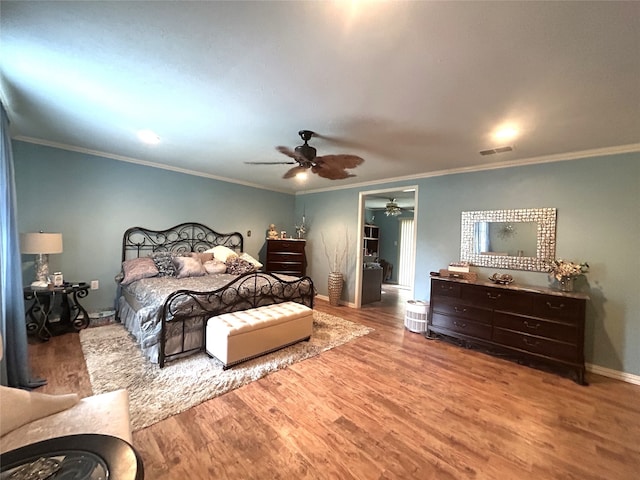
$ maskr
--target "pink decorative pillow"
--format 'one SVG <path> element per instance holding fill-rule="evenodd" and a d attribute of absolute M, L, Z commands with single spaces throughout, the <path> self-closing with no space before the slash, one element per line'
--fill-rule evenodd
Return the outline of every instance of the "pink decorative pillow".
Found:
<path fill-rule="evenodd" d="M 127 285 L 143 278 L 148 278 L 157 276 L 159 272 L 152 258 L 148 257 L 141 257 L 127 260 L 122 263 L 122 266 L 124 277 L 121 282 L 122 285 Z"/>
<path fill-rule="evenodd" d="M 206 271 L 203 266 L 199 258 L 189 257 L 174 257 L 173 260 L 177 272 L 176 277 L 179 278 L 194 277 L 206 275 Z"/>

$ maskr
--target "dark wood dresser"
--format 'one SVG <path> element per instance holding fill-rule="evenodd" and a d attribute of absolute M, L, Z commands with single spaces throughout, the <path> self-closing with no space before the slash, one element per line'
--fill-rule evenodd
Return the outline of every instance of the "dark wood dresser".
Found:
<path fill-rule="evenodd" d="M 492 283 L 476 282 L 447 278 L 431 277 L 431 299 L 428 317 L 427 336 L 432 338 L 436 333 L 449 337 L 468 347 L 481 347 L 492 353 L 505 354 L 521 362 L 533 365 L 548 365 L 574 374 L 575 382 L 585 385 L 584 340 L 585 310 L 588 296 L 581 293 L 568 293 L 550 289 L 515 285 L 497 285 Z"/>
<path fill-rule="evenodd" d="M 275 240 L 267 240 L 266 271 L 270 273 L 279 273 L 298 276 L 304 276 L 306 273 L 306 260 L 305 249 L 306 241 L 297 239 L 279 239 Z"/>

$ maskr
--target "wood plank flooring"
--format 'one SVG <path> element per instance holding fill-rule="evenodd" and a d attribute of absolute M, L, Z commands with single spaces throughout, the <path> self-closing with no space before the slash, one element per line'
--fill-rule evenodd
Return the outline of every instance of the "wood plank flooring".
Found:
<path fill-rule="evenodd" d="M 562 377 L 408 332 L 403 327 L 404 299 L 402 291 L 388 290 L 381 301 L 359 310 L 332 306 L 318 299 L 316 309 L 373 327 L 374 333 L 273 374 L 133 434 L 134 444 L 143 458 L 147 479 L 519 479 L 625 480 L 638 478 L 640 467 L 640 387 L 588 373 L 589 386 L 584 387 Z M 77 334 L 67 334 L 30 347 L 33 372 L 47 378 L 49 383 L 38 391 L 51 393 L 77 392 L 84 397 L 92 393 Z"/>

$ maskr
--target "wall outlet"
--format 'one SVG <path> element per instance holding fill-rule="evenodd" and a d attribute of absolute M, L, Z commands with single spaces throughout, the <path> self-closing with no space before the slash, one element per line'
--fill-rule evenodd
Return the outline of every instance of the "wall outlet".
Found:
<path fill-rule="evenodd" d="M 89 287 L 93 290 L 95 290 L 99 289 L 99 280 L 92 280 L 91 283 L 91 287 Z"/>

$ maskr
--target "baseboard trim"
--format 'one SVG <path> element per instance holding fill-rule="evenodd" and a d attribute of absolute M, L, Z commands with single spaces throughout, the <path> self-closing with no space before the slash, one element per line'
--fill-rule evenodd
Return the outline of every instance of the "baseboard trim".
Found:
<path fill-rule="evenodd" d="M 585 365 L 587 371 L 593 373 L 607 377 L 619 380 L 636 385 L 640 385 L 640 376 L 624 372 L 619 371 L 596 365 L 587 363 Z"/>
<path fill-rule="evenodd" d="M 348 302 L 346 301 L 340 300 L 339 304 L 342 306 L 346 306 L 352 308 L 356 308 L 355 305 L 355 303 Z M 325 295 L 319 294 L 317 294 L 316 297 L 317 298 L 324 300 L 328 302 L 329 302 L 329 297 Z"/>

